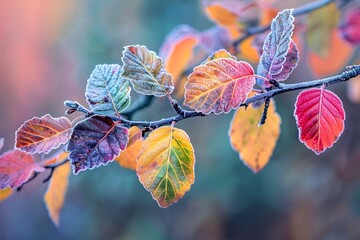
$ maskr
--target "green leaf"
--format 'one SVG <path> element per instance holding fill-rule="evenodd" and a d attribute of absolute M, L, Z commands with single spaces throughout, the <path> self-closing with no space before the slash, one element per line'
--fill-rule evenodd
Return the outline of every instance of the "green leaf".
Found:
<path fill-rule="evenodd" d="M 157 97 L 164 96 L 171 93 L 174 88 L 171 74 L 167 73 L 164 67 L 163 62 L 161 58 L 157 56 L 155 52 L 149 50 L 144 46 L 134 45 L 126 46 L 123 52 L 122 60 L 124 64 L 123 67 L 123 71 L 121 74 L 122 77 L 130 80 L 133 86 L 134 90 L 142 94 L 149 95 L 153 95 Z"/>
<path fill-rule="evenodd" d="M 157 129 L 150 133 L 146 140 L 144 141 L 141 153 L 138 158 L 137 161 L 136 171 L 140 181 L 158 203 L 160 207 L 167 207 L 173 203 L 178 201 L 190 188 L 194 181 L 195 176 L 194 171 L 195 158 L 194 151 L 187 134 L 183 130 L 175 128 L 171 126 L 165 126 Z"/>
<path fill-rule="evenodd" d="M 105 64 L 101 65 L 97 65 L 88 80 L 85 94 L 92 111 L 99 114 L 104 115 L 119 115 L 119 113 L 125 110 L 130 104 L 131 99 L 130 95 L 131 89 L 129 82 L 125 79 L 121 78 L 120 73 L 121 73 L 121 69 L 120 65 L 114 64 Z"/>

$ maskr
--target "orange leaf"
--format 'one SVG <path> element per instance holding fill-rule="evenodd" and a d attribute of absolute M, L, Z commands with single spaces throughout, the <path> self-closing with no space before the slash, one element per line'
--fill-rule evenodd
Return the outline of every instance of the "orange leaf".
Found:
<path fill-rule="evenodd" d="M 332 30 L 330 38 L 331 38 L 330 43 L 329 52 L 324 56 L 320 56 L 313 52 L 309 52 L 309 55 L 308 55 L 310 67 L 316 77 L 321 77 L 331 75 L 338 72 L 342 70 L 347 63 L 351 57 L 354 51 L 352 47 L 345 41 L 341 38 L 336 30 Z"/>
<path fill-rule="evenodd" d="M 10 197 L 10 196 L 13 192 L 14 191 L 10 188 L 8 188 L 1 190 L 0 188 L 0 203 L 5 200 L 9 197 Z"/>
<path fill-rule="evenodd" d="M 47 207 L 49 215 L 52 220 L 56 226 L 59 226 L 59 218 L 60 212 L 63 206 L 68 186 L 68 180 L 70 173 L 71 168 L 70 166 L 70 162 L 69 162 L 57 167 L 54 171 L 50 182 L 47 190 L 44 196 L 44 201 Z"/>
<path fill-rule="evenodd" d="M 35 163 L 32 155 L 23 152 L 15 149 L 7 152 L 0 156 L 0 189 L 5 189 L 9 187 L 13 189 L 19 187 L 31 176 L 34 171 L 39 172 L 44 171 L 44 168 Z"/>
<path fill-rule="evenodd" d="M 129 139 L 128 144 L 125 150 L 121 152 L 121 154 L 117 157 L 115 159 L 122 167 L 132 169 L 130 170 L 135 170 L 136 168 L 136 160 L 140 153 L 143 144 L 142 131 L 138 127 L 134 126 L 129 129 Z"/>
<path fill-rule="evenodd" d="M 231 144 L 234 150 L 238 152 L 241 160 L 253 171 L 256 173 L 260 171 L 268 162 L 274 150 L 280 131 L 281 117 L 275 112 L 275 102 L 272 101 L 268 110 L 267 119 L 265 125 L 258 126 L 264 109 L 264 105 L 259 108 L 254 108 L 249 105 L 247 109 L 243 108 L 238 109 L 235 114 L 231 123 L 229 133 Z"/>
<path fill-rule="evenodd" d="M 175 128 L 172 126 L 165 126 L 152 131 L 145 140 L 143 146 L 141 153 L 138 158 L 136 170 L 140 181 L 158 203 L 160 207 L 167 207 L 173 203 L 177 202 L 190 188 L 194 181 L 195 176 L 194 171 L 195 157 L 193 147 L 187 134 L 183 130 Z"/>
<path fill-rule="evenodd" d="M 216 3 L 209 5 L 205 7 L 205 11 L 209 18 L 214 22 L 221 26 L 227 27 L 232 26 L 237 24 L 238 17 L 239 17 L 237 13 L 233 10 L 228 8 L 223 4 L 220 2 L 216 2 Z"/>
<path fill-rule="evenodd" d="M 239 108 L 240 104 L 245 102 L 248 94 L 252 89 L 255 82 L 254 71 L 250 64 L 242 61 L 237 61 L 231 58 L 220 58 L 204 63 L 206 64 L 195 67 L 193 73 L 190 74 L 189 79 L 185 86 L 185 97 L 184 104 L 189 107 L 203 113 L 208 114 L 212 112 L 216 114 L 227 113 L 232 109 Z"/>
<path fill-rule="evenodd" d="M 255 36 L 251 36 L 251 37 L 245 39 L 239 46 L 239 53 L 238 58 L 241 59 L 253 62 L 253 63 L 257 63 L 259 61 L 260 57 L 258 51 L 254 45 L 253 46 L 253 42 L 255 38 Z"/>
<path fill-rule="evenodd" d="M 175 86 L 177 87 L 177 83 L 182 74 L 187 67 L 193 56 L 193 49 L 196 45 L 198 41 L 197 36 L 197 31 L 190 27 L 185 25 L 178 26 L 166 36 L 166 38 L 160 49 L 159 54 L 164 60 L 165 68 L 168 72 L 172 74 Z"/>

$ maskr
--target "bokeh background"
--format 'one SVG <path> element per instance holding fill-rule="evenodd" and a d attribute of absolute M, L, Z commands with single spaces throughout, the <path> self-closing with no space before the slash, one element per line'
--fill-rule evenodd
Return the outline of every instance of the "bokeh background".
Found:
<path fill-rule="evenodd" d="M 282 118 L 281 135 L 270 163 L 259 174 L 253 174 L 242 162 L 231 148 L 227 134 L 232 114 L 192 119 L 181 122 L 177 125 L 188 132 L 196 152 L 196 180 L 191 190 L 177 203 L 166 209 L 161 209 L 139 182 L 134 172 L 122 168 L 116 163 L 71 177 L 65 204 L 61 214 L 60 228 L 56 228 L 50 220 L 42 198 L 47 186 L 41 182 L 46 173 L 0 204 L 0 239 L 177 239 L 360 239 L 360 105 L 349 102 L 345 84 L 338 84 L 328 88 L 338 94 L 343 101 L 347 115 L 345 131 L 334 147 L 317 156 L 300 143 L 293 113 L 297 92 L 276 96 L 277 108 Z M 53 116 L 62 116 L 66 109 L 63 105 L 64 99 L 75 100 L 85 104 L 84 93 L 87 79 L 96 64 L 107 63 L 119 63 L 123 46 L 130 44 L 144 44 L 150 49 L 158 51 L 165 37 L 176 25 L 186 23 L 201 31 L 213 25 L 204 14 L 199 1 L 189 0 L 134 0 L 130 1 L 116 0 L 51 0 L 18 0 L 0 2 L 0 136 L 6 138 L 4 150 L 12 149 L 14 144 L 14 132 L 27 119 L 49 113 Z M 173 111 L 165 100 L 159 99 L 149 108 L 136 114 L 133 119 L 150 120 L 173 115 Z M 304 58 L 288 82 L 303 81 L 313 79 Z M 307 1 L 291 1 L 294 6 Z"/>

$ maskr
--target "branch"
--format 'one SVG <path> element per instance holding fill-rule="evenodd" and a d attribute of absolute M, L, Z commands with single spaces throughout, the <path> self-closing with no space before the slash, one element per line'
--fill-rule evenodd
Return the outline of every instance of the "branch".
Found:
<path fill-rule="evenodd" d="M 355 65 L 345 67 L 350 70 L 344 72 L 338 75 L 326 78 L 311 81 L 292 84 L 284 84 L 278 83 L 278 88 L 270 90 L 266 92 L 261 93 L 249 98 L 243 103 L 238 107 L 246 107 L 250 104 L 258 101 L 262 99 L 269 99 L 277 95 L 292 91 L 315 87 L 319 86 L 324 85 L 328 86 L 337 83 L 347 81 L 359 75 L 360 75 L 360 65 Z M 207 116 L 200 112 L 183 110 L 177 104 L 172 106 L 178 114 L 178 115 L 163 119 L 154 121 L 132 121 L 119 117 L 107 116 L 116 122 L 125 126 L 131 127 L 132 126 L 137 126 L 145 128 L 149 131 L 167 125 L 178 122 L 185 119 L 202 116 L 201 117 Z M 96 114 L 80 105 L 78 107 L 78 111 L 82 112 L 89 116 Z M 74 102 L 66 101 L 70 104 L 66 104 L 67 106 L 74 104 Z"/>
<path fill-rule="evenodd" d="M 335 1 L 333 0 L 320 0 L 305 5 L 294 10 L 293 12 L 293 16 L 298 16 L 309 13 L 325 6 Z M 238 47 L 238 45 L 248 38 L 252 36 L 257 34 L 262 33 L 270 29 L 271 24 L 268 25 L 264 26 L 262 26 L 250 27 L 246 29 L 245 30 L 245 35 L 234 41 L 233 46 L 236 50 Z"/>

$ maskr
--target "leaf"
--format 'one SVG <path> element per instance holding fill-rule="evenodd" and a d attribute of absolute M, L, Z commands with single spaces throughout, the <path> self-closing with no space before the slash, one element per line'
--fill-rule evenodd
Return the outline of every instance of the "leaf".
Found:
<path fill-rule="evenodd" d="M 134 90 L 142 94 L 149 95 L 153 95 L 157 97 L 164 96 L 171 93 L 174 88 L 171 74 L 167 73 L 163 65 L 161 58 L 157 56 L 155 52 L 149 50 L 144 46 L 135 45 L 131 45 L 124 48 L 122 60 L 124 64 L 123 67 L 123 71 L 121 74 L 122 77 L 130 80 L 134 88 Z"/>
<path fill-rule="evenodd" d="M 14 191 L 10 188 L 5 188 L 7 189 L 0 189 L 0 203 L 5 200 L 9 197 L 10 197 L 13 192 Z"/>
<path fill-rule="evenodd" d="M 141 153 L 137 160 L 137 165 L 136 170 L 140 181 L 158 203 L 160 207 L 167 207 L 173 203 L 177 202 L 180 198 L 184 196 L 185 192 L 189 190 L 194 181 L 194 170 L 195 158 L 194 151 L 187 134 L 183 130 L 175 128 L 171 126 L 166 126 L 157 129 L 150 133 L 144 142 Z"/>
<path fill-rule="evenodd" d="M 264 109 L 264 104 L 261 108 L 256 108 L 249 106 L 246 108 L 239 108 L 235 113 L 230 126 L 229 135 L 232 147 L 238 153 L 240 158 L 244 163 L 248 167 L 255 173 L 259 172 L 269 161 L 275 148 L 280 132 L 281 119 L 275 110 L 275 102 L 271 101 L 268 111 L 266 123 L 264 125 L 258 126 L 260 120 Z"/>
<path fill-rule="evenodd" d="M 232 39 L 240 38 L 241 29 L 245 28 L 244 27 L 246 22 L 253 20 L 254 11 L 249 10 L 256 10 L 255 8 L 256 4 L 250 1 L 226 0 L 215 0 L 211 1 L 207 0 L 202 1 L 205 12 L 209 19 L 218 25 L 227 29 L 230 34 Z"/>
<path fill-rule="evenodd" d="M 355 45 L 359 45 L 360 43 L 360 7 L 356 7 L 358 8 L 349 11 L 349 13 L 344 16 L 344 20 L 340 28 L 343 38 L 348 42 Z"/>
<path fill-rule="evenodd" d="M 260 57 L 257 50 L 255 46 L 253 46 L 253 42 L 255 38 L 255 36 L 253 36 L 246 38 L 239 46 L 239 52 L 238 57 L 239 59 L 243 59 L 256 63 L 258 62 Z"/>
<path fill-rule="evenodd" d="M 332 31 L 337 28 L 340 16 L 339 11 L 335 3 L 331 3 L 317 10 L 316 10 L 309 14 L 307 21 L 306 41 L 309 49 L 317 54 L 321 56 L 325 56 L 329 53 L 330 49 L 330 40 L 329 35 L 330 37 Z"/>
<path fill-rule="evenodd" d="M 136 160 L 140 153 L 142 148 L 143 143 L 142 132 L 138 127 L 135 126 L 129 129 L 129 140 L 126 149 L 117 157 L 115 159 L 122 167 L 132 169 L 130 170 L 135 170 L 136 168 Z"/>
<path fill-rule="evenodd" d="M 87 82 L 86 90 L 85 95 L 88 103 L 92 111 L 99 114 L 104 115 L 114 115 L 119 116 L 119 114 L 130 106 L 131 99 L 130 93 L 131 89 L 129 82 L 120 76 L 121 72 L 121 66 L 117 64 L 104 64 L 96 66 Z"/>
<path fill-rule="evenodd" d="M 5 142 L 4 138 L 0 138 L 0 151 L 1 151 L 4 145 L 4 140 Z"/>
<path fill-rule="evenodd" d="M 294 18 L 292 14 L 293 9 L 285 9 L 277 15 L 277 17 L 272 21 L 271 26 L 271 31 L 265 40 L 263 47 L 263 53 L 260 58 L 260 66 L 264 69 L 267 74 L 266 78 L 271 79 L 271 76 L 279 74 L 282 70 L 284 64 L 286 60 L 286 56 L 289 49 L 291 38 L 293 32 L 294 24 L 293 26 Z"/>
<path fill-rule="evenodd" d="M 330 45 L 328 54 L 325 56 L 320 56 L 313 52 L 309 52 L 308 56 L 308 60 L 309 66 L 312 71 L 317 78 L 331 75 L 337 73 L 343 69 L 343 68 L 351 58 L 354 52 L 354 50 L 346 41 L 341 38 L 335 29 L 330 35 Z"/>
<path fill-rule="evenodd" d="M 20 149 L 28 153 L 49 153 L 53 149 L 58 148 L 62 144 L 66 143 L 70 137 L 72 128 L 71 123 L 66 117 L 54 118 L 48 114 L 40 118 L 36 117 L 26 121 L 16 132 L 16 140 L 15 147 Z"/>
<path fill-rule="evenodd" d="M 128 139 L 128 129 L 120 125 L 114 123 L 109 117 L 99 116 L 94 116 L 76 124 L 74 128 L 73 133 L 67 147 L 66 151 L 70 152 L 69 158 L 73 168 L 74 174 L 77 174 L 82 171 L 94 169 L 96 167 L 107 164 L 120 154 L 121 150 L 125 150 Z"/>
<path fill-rule="evenodd" d="M 188 66 L 193 57 L 193 51 L 198 41 L 197 31 L 194 29 L 187 25 L 180 25 L 176 27 L 167 35 L 165 40 L 160 49 L 159 54 L 164 60 L 165 65 L 165 69 L 173 76 L 175 87 L 179 79 Z"/>
<path fill-rule="evenodd" d="M 282 69 L 280 73 L 272 76 L 273 78 L 274 79 L 278 81 L 285 81 L 289 76 L 292 72 L 297 66 L 299 59 L 299 51 L 294 41 L 291 40 L 290 47 L 286 56 L 286 59 Z"/>
<path fill-rule="evenodd" d="M 189 107 L 205 114 L 209 114 L 213 112 L 216 114 L 227 113 L 232 109 L 239 108 L 240 104 L 245 102 L 248 94 L 252 89 L 255 82 L 254 71 L 250 64 L 242 61 L 237 61 L 230 58 L 220 58 L 207 62 L 206 64 L 195 67 L 193 72 L 190 74 L 189 79 L 185 86 L 185 97 L 184 104 Z"/>
<path fill-rule="evenodd" d="M 227 27 L 228 26 L 232 26 L 237 24 L 239 16 L 238 15 L 234 8 L 229 7 L 225 4 L 219 1 L 214 3 L 213 3 L 203 7 L 205 7 L 205 12 L 209 18 L 211 20 L 218 25 Z"/>
<path fill-rule="evenodd" d="M 299 140 L 318 155 L 323 152 L 328 148 L 332 147 L 334 143 L 338 140 L 344 129 L 345 112 L 341 101 L 337 95 L 330 91 L 324 89 L 324 85 L 320 88 L 315 88 L 302 91 L 298 96 L 295 105 L 295 111 L 294 113 L 299 131 Z"/>
<path fill-rule="evenodd" d="M 57 167 L 54 171 L 49 184 L 46 192 L 44 196 L 44 201 L 46 205 L 49 215 L 51 219 L 56 226 L 59 226 L 60 221 L 59 216 L 60 216 L 60 212 L 63 206 L 68 186 L 68 180 L 70 173 L 70 163 L 68 162 L 64 164 Z"/>
<path fill-rule="evenodd" d="M 40 172 L 44 171 L 44 168 L 35 163 L 32 155 L 26 153 L 16 149 L 4 153 L 0 157 L 0 189 L 5 189 L 9 187 L 13 189 L 21 186 L 25 182 L 26 182 L 33 172 Z"/>

